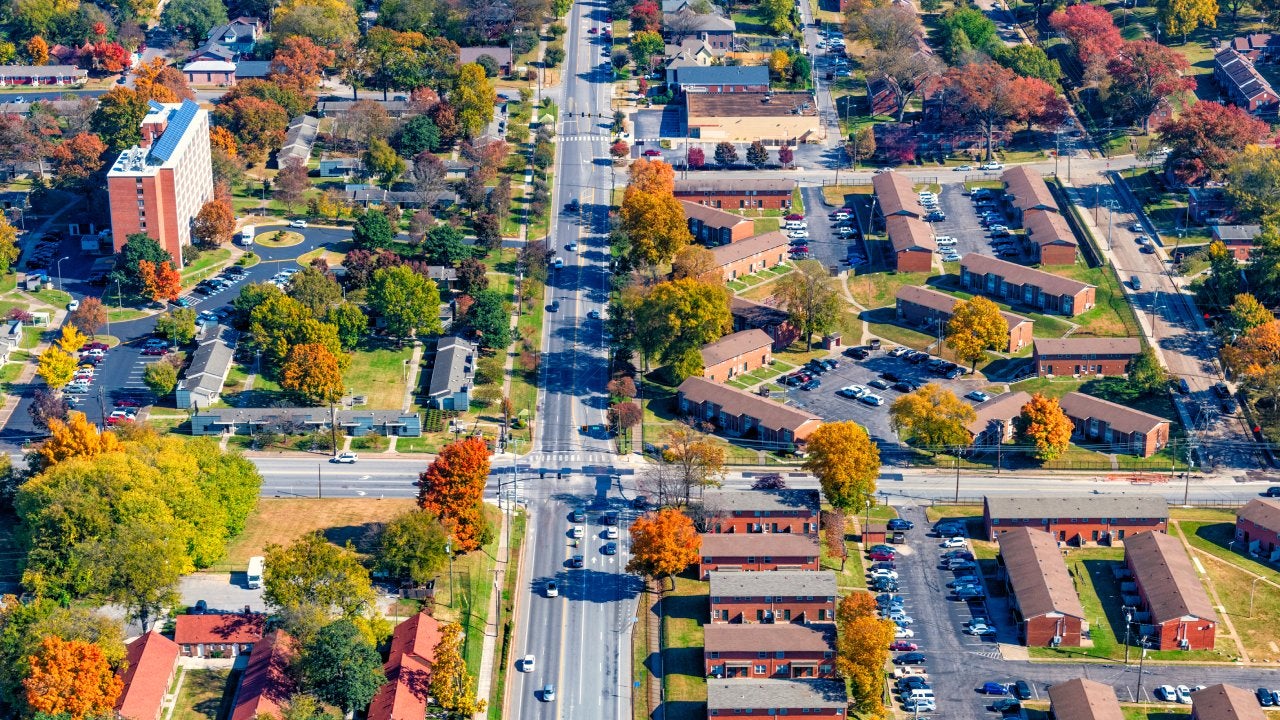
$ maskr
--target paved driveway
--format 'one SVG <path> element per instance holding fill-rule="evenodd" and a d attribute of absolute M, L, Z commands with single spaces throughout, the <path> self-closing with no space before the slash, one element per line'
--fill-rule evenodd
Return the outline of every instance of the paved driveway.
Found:
<path fill-rule="evenodd" d="M 962 257 L 969 253 L 990 254 L 990 248 L 984 236 L 984 229 L 979 222 L 972 200 L 960 183 L 941 186 L 939 205 L 948 219 L 932 223 L 935 236 L 950 236 L 957 239 L 956 250 Z"/>
<path fill-rule="evenodd" d="M 828 219 L 828 214 L 836 208 L 826 206 L 821 187 L 801 187 L 801 193 L 803 198 L 808 229 L 810 235 L 808 245 L 811 255 L 829 269 L 840 269 L 849 267 L 845 264 L 847 243 L 834 232 L 834 222 Z"/>

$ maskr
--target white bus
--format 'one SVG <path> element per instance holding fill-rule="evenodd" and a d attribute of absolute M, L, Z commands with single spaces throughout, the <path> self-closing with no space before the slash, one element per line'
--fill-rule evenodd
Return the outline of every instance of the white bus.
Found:
<path fill-rule="evenodd" d="M 263 585 L 263 573 L 266 559 L 262 556 L 253 556 L 248 560 L 247 579 L 247 587 L 250 589 L 260 589 Z"/>

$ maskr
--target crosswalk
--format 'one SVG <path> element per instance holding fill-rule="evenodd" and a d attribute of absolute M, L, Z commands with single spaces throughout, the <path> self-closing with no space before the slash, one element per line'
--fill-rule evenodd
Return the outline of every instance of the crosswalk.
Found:
<path fill-rule="evenodd" d="M 611 136 L 607 134 L 576 134 L 574 135 L 560 135 L 553 138 L 557 141 L 562 142 L 585 142 L 601 140 L 608 142 L 612 140 Z M 660 142 L 660 138 L 644 138 L 637 141 L 641 143 L 656 143 Z"/>

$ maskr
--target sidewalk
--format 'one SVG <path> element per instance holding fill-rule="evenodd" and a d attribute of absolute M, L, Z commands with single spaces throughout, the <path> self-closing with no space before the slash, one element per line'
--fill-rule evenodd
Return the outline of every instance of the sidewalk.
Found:
<path fill-rule="evenodd" d="M 477 698 L 486 702 L 486 708 L 474 714 L 474 720 L 485 720 L 488 715 L 487 703 L 491 703 L 494 671 L 503 671 L 495 667 L 495 652 L 500 629 L 498 623 L 509 556 L 508 538 L 511 529 L 504 512 L 498 531 L 498 544 L 495 552 L 496 562 L 494 581 L 495 588 L 491 596 L 484 633 L 481 662 L 477 680 Z"/>

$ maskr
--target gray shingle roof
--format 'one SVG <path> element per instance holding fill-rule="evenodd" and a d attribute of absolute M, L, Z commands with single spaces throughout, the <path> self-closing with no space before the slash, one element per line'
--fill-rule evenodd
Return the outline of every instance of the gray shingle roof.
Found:
<path fill-rule="evenodd" d="M 1154 622 L 1159 623 L 1190 616 L 1217 622 L 1216 612 L 1180 540 L 1161 532 L 1144 532 L 1125 538 L 1125 551 L 1126 563 L 1135 575 Z"/>
<path fill-rule="evenodd" d="M 764 66 L 734 66 L 722 65 L 720 66 L 694 66 L 677 68 L 674 72 L 674 82 L 681 86 L 698 85 L 733 85 L 768 86 L 770 81 L 769 69 Z"/>
<path fill-rule="evenodd" d="M 709 679 L 707 686 L 707 705 L 709 710 L 753 710 L 786 708 L 790 709 L 803 708 L 846 709 L 848 702 L 843 681 L 799 679 L 787 680 L 763 679 Z"/>
<path fill-rule="evenodd" d="M 1019 285 L 1034 285 L 1046 293 L 1061 296 L 1074 296 L 1092 286 L 1066 277 L 1030 268 L 973 252 L 964 256 L 961 261 L 962 267 L 972 274 L 980 275 L 993 274 L 1003 278 L 1008 283 Z"/>
<path fill-rule="evenodd" d="M 800 596 L 831 597 L 837 595 L 837 585 L 834 573 L 829 571 L 762 571 L 734 572 L 716 571 L 709 573 L 710 581 L 709 595 L 713 597 L 780 596 Z"/>
<path fill-rule="evenodd" d="M 998 535 L 999 549 L 1020 610 L 1024 618 L 1033 618 L 1054 613 L 1084 619 L 1084 612 L 1078 595 L 1054 536 L 1042 531 L 1023 526 Z"/>
<path fill-rule="evenodd" d="M 194 352 L 183 379 L 183 386 L 190 390 L 198 390 L 206 396 L 220 394 L 233 359 L 236 334 L 233 330 L 221 325 L 216 325 L 205 334 Z"/>
<path fill-rule="evenodd" d="M 1280 500 L 1267 499 L 1253 499 L 1237 512 L 1238 519 L 1243 519 L 1270 530 L 1280 532 Z"/>
<path fill-rule="evenodd" d="M 687 219 L 696 219 L 702 222 L 704 226 L 717 228 L 734 227 L 738 225 L 750 223 L 754 226 L 754 221 L 737 214 L 698 203 L 682 200 L 681 205 L 684 214 Z"/>
<path fill-rule="evenodd" d="M 1265 720 L 1266 714 L 1259 705 L 1254 695 L 1250 691 L 1234 686 L 1222 684 L 1216 684 L 1192 694 L 1193 709 L 1197 720 Z"/>
<path fill-rule="evenodd" d="M 1167 519 L 1169 515 L 1167 502 L 1163 497 L 1148 495 L 1104 495 L 1055 496 L 988 496 L 984 498 L 988 514 L 993 518 L 1005 520 L 1052 518 L 1152 518 Z"/>
<path fill-rule="evenodd" d="M 456 336 L 445 336 L 438 339 L 437 352 L 429 386 L 429 396 L 434 397 L 445 395 L 458 391 L 470 379 L 474 366 L 475 348 L 471 343 Z"/>
<path fill-rule="evenodd" d="M 1142 350 L 1141 338 L 1079 337 L 1070 337 L 1058 339 L 1038 338 L 1033 340 L 1035 352 L 1041 355 L 1139 355 Z"/>
<path fill-rule="evenodd" d="M 704 493 L 703 498 L 704 505 L 726 512 L 785 511 L 794 511 L 798 509 L 807 509 L 816 516 L 820 506 L 820 496 L 818 490 L 785 489 L 787 490 L 709 490 Z"/>
<path fill-rule="evenodd" d="M 1125 433 L 1152 432 L 1161 424 L 1168 424 L 1169 420 L 1122 405 L 1077 392 L 1068 392 L 1060 400 L 1060 406 L 1070 418 L 1083 420 L 1091 418 L 1104 421 L 1114 430 Z"/>
<path fill-rule="evenodd" d="M 1022 408 L 1031 400 L 1031 396 L 1024 391 L 1016 391 L 1001 394 L 974 406 L 975 420 L 966 426 L 975 437 L 989 429 L 994 422 L 1009 422 L 1020 416 Z"/>
<path fill-rule="evenodd" d="M 790 194 L 796 188 L 796 181 L 792 179 L 750 178 L 700 178 L 689 179 L 675 179 L 674 193 L 677 197 L 692 193 L 702 194 L 737 193 L 747 191 L 785 193 Z"/>
<path fill-rule="evenodd" d="M 1057 206 L 1049 189 L 1042 176 L 1027 166 L 1018 166 L 1007 170 L 1002 174 L 1002 179 L 1006 185 L 1006 191 L 1012 198 L 1012 206 L 1025 211 L 1034 207 L 1047 207 L 1056 210 Z"/>

